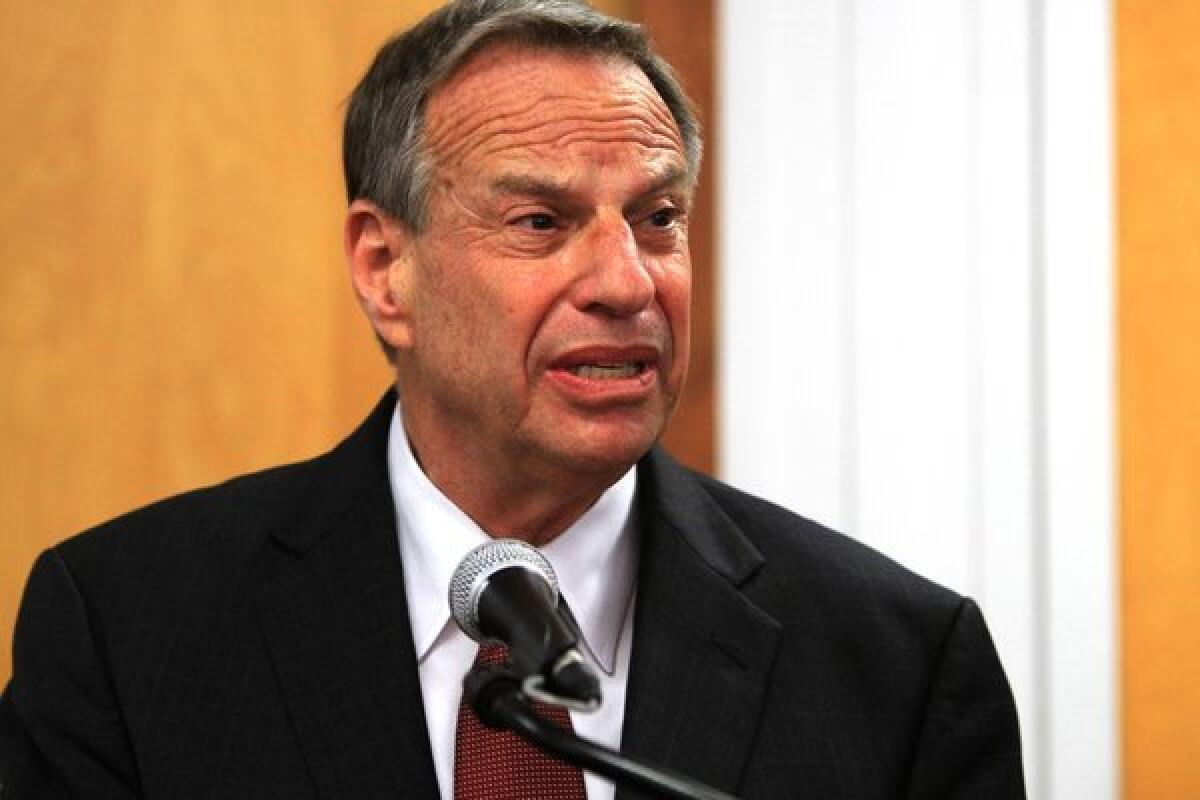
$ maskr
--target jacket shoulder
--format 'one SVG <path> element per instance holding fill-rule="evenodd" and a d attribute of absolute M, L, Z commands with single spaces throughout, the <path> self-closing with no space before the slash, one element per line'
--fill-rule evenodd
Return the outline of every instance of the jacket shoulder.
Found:
<path fill-rule="evenodd" d="M 364 492 L 387 492 L 386 463 L 387 434 L 395 403 L 395 392 L 388 392 L 358 429 L 330 451 L 316 457 L 235 477 L 219 484 L 178 494 L 122 515 L 66 540 L 53 549 L 71 569 L 106 566 L 123 574 L 148 570 L 156 574 L 171 574 L 173 566 L 186 570 L 202 554 L 234 566 L 255 554 L 272 534 L 288 532 L 287 542 L 296 542 L 296 530 L 317 535 L 349 510 Z"/>
<path fill-rule="evenodd" d="M 763 557 L 763 565 L 751 581 L 747 591 L 778 601 L 795 597 L 803 584 L 805 601 L 840 617 L 857 612 L 903 627 L 933 622 L 933 628 L 945 628 L 960 611 L 965 597 L 922 576 L 866 544 L 776 504 L 706 475 L 690 472 L 702 490 L 729 519 Z M 929 636 L 939 636 L 931 630 Z"/>
<path fill-rule="evenodd" d="M 236 531 L 245 540 L 247 533 L 257 540 L 285 521 L 286 516 L 295 499 L 304 495 L 306 487 L 311 484 L 321 458 L 275 467 L 235 477 L 216 485 L 187 491 L 122 514 L 73 536 L 52 548 L 70 566 L 85 569 L 93 561 L 114 557 L 128 559 L 142 552 L 155 553 L 160 560 L 168 551 L 178 550 L 185 560 L 199 547 L 212 544 Z"/>

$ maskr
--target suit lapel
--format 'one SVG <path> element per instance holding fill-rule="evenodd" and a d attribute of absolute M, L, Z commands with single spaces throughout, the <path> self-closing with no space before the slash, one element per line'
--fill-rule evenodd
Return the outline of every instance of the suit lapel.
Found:
<path fill-rule="evenodd" d="M 386 433 L 395 400 L 390 393 L 361 428 L 325 459 L 324 471 L 299 505 L 292 524 L 275 534 L 276 541 L 296 557 L 290 570 L 263 590 L 257 600 L 260 624 L 294 729 L 321 798 L 438 797 L 425 722 L 386 470 Z"/>
<path fill-rule="evenodd" d="M 656 449 L 643 463 L 639 475 L 639 509 L 643 541 L 639 578 L 633 649 L 622 744 L 624 750 L 731 792 L 737 790 L 758 727 L 768 674 L 773 663 L 781 625 L 747 599 L 740 588 L 762 564 L 762 557 L 700 486 L 696 478 Z M 635 792 L 621 789 L 618 798 L 636 798 Z"/>

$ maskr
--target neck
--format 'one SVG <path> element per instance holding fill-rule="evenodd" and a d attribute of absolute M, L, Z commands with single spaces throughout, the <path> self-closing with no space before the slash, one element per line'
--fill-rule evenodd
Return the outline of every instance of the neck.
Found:
<path fill-rule="evenodd" d="M 604 492 L 624 475 L 627 467 L 618 472 L 588 472 L 576 469 L 517 470 L 485 450 L 464 447 L 440 448 L 429 445 L 405 418 L 404 423 L 409 446 L 419 466 L 434 486 L 491 537 L 518 539 L 540 547 L 554 540 L 591 508 Z"/>
<path fill-rule="evenodd" d="M 456 505 L 489 535 L 495 538 L 509 538 L 522 540 L 536 546 L 542 546 L 552 541 L 574 524 L 601 496 L 608 484 L 589 490 L 578 490 L 575 494 L 568 496 L 556 490 L 532 489 L 521 491 L 496 487 L 490 490 L 475 484 L 469 486 L 457 484 L 454 480 L 441 480 L 427 471 L 431 481 Z"/>

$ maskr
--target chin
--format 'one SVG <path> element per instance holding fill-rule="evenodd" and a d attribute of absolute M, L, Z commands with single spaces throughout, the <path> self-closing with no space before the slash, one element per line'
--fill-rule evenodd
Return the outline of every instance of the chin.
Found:
<path fill-rule="evenodd" d="M 580 413 L 573 409 L 567 413 L 541 414 L 532 417 L 525 429 L 525 439 L 530 448 L 529 454 L 558 469 L 582 476 L 589 475 L 615 480 L 648 452 L 658 440 L 669 416 L 660 403 L 636 408 L 627 407 L 611 410 L 606 413 Z"/>
<path fill-rule="evenodd" d="M 641 459 L 653 446 L 658 438 L 658 431 L 645 431 L 599 434 L 576 441 L 560 451 L 563 460 L 572 470 L 594 474 L 611 474 L 613 481 Z"/>

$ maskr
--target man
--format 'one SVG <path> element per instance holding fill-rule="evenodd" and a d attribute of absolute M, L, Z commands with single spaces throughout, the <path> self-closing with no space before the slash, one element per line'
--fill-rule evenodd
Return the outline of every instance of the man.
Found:
<path fill-rule="evenodd" d="M 606 694 L 600 713 L 572 715 L 577 731 L 747 798 L 1023 797 L 1017 729 L 1011 694 L 978 611 L 970 601 L 933 586 L 854 542 L 682 467 L 654 447 L 678 397 L 687 367 L 690 283 L 686 220 L 701 156 L 698 129 L 680 88 L 637 29 L 567 0 L 460 0 L 383 47 L 349 104 L 344 155 L 350 197 L 344 243 L 356 294 L 396 369 L 398 387 L 342 446 L 316 460 L 246 477 L 147 507 L 51 549 L 34 566 L 17 627 L 12 682 L 0 702 L 0 780 L 8 797 L 415 798 L 497 796 L 486 770 L 470 772 L 478 747 L 467 753 L 459 685 L 477 650 L 449 621 L 444 597 L 451 570 L 466 550 L 489 537 L 514 537 L 539 545 L 554 565 Z M 613 786 L 591 775 L 568 796 L 613 797 Z"/>

